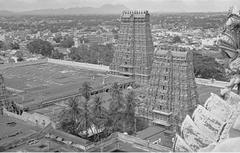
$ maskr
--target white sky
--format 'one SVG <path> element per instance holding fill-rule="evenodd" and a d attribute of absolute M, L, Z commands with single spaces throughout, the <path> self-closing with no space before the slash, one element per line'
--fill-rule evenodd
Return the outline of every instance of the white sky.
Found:
<path fill-rule="evenodd" d="M 159 12 L 200 12 L 227 11 L 230 6 L 235 6 L 240 8 L 240 0 L 0 0 L 0 10 L 22 11 L 39 9 L 54 8 L 59 8 L 82 7 L 88 7 L 86 6 L 95 7 L 99 7 L 105 4 L 122 4 L 131 9 L 146 9 L 150 11 Z"/>

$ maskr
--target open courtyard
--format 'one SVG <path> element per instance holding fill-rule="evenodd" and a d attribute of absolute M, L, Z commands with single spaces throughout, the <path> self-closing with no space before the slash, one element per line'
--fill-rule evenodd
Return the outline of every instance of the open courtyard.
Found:
<path fill-rule="evenodd" d="M 64 97 L 78 93 L 81 86 L 83 82 L 90 82 L 91 86 L 95 89 L 103 88 L 110 85 L 115 82 L 121 82 L 131 81 L 131 79 L 125 77 L 109 75 L 106 71 L 92 70 L 80 67 L 76 67 L 67 65 L 62 65 L 53 63 L 45 62 L 47 63 L 42 63 L 23 66 L 18 66 L 7 68 L 1 71 L 5 80 L 5 84 L 7 88 L 15 92 L 18 98 L 17 102 L 23 105 L 28 105 L 36 103 L 40 101 L 48 101 L 53 100 L 60 97 Z"/>

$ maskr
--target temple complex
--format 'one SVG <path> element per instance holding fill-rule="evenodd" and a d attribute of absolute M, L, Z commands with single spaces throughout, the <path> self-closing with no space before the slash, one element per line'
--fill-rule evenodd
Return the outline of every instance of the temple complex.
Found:
<path fill-rule="evenodd" d="M 130 77 L 134 79 L 138 83 L 143 84 L 147 84 L 150 77 L 152 63 L 153 61 L 153 51 L 154 51 L 152 38 L 151 34 L 150 23 L 150 14 L 146 11 L 124 11 L 121 16 L 121 23 L 120 27 L 118 44 L 115 50 L 114 57 L 112 62 L 110 66 L 111 73 L 117 75 L 122 75 Z"/>
<path fill-rule="evenodd" d="M 110 66 L 110 73 L 117 75 L 124 75 L 133 78 L 138 83 L 148 85 L 147 97 L 145 103 L 144 109 L 148 108 L 143 116 L 150 119 L 155 124 L 173 130 L 173 123 L 179 126 L 187 114 L 191 113 L 197 104 L 198 98 L 196 88 L 195 78 L 193 68 L 193 56 L 191 52 L 176 48 L 166 48 L 164 49 L 158 48 L 154 56 L 153 45 L 149 20 L 150 16 L 148 11 L 140 12 L 142 11 L 124 11 L 121 16 L 121 23 L 120 28 L 119 41 L 114 54 L 114 59 Z"/>

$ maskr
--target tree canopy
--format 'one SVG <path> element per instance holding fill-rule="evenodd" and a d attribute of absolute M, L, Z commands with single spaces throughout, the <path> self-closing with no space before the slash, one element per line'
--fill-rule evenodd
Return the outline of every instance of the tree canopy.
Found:
<path fill-rule="evenodd" d="M 113 55 L 113 48 L 112 44 L 102 45 L 94 44 L 92 44 L 88 47 L 87 45 L 83 45 L 77 48 L 72 48 L 70 53 L 69 56 L 72 60 L 79 62 L 85 62 L 95 64 L 99 64 L 110 65 L 111 61 L 112 63 Z"/>
<path fill-rule="evenodd" d="M 18 43 L 14 42 L 15 43 L 10 43 L 10 48 L 12 49 L 16 49 L 14 50 L 20 49 L 20 47 Z"/>
<path fill-rule="evenodd" d="M 4 41 L 0 41 L 0 49 L 4 50 L 11 49 L 12 49 L 10 45 L 12 44 L 9 43 Z"/>
<path fill-rule="evenodd" d="M 64 40 L 60 42 L 60 46 L 64 48 L 72 48 L 70 47 L 74 46 L 74 42 L 73 38 L 69 37 L 65 37 L 67 38 L 64 38 Z"/>
<path fill-rule="evenodd" d="M 110 94 L 111 98 L 109 109 L 106 109 L 103 105 L 105 102 L 101 97 L 97 96 L 92 97 L 90 93 L 92 89 L 89 83 L 85 82 L 79 90 L 82 96 L 75 97 L 70 99 L 68 103 L 69 107 L 61 112 L 60 123 L 60 129 L 70 133 L 84 138 L 94 142 L 98 141 L 103 138 L 105 138 L 111 134 L 115 132 L 127 132 L 131 134 L 135 133 L 137 128 L 136 123 L 137 119 L 135 116 L 136 99 L 134 91 L 129 91 L 129 93 L 124 96 L 121 89 L 120 89 L 118 83 L 113 83 Z M 89 135 L 91 131 L 94 135 Z M 142 123 L 138 124 L 140 126 L 142 126 Z M 92 131 L 98 131 L 96 132 Z"/>
<path fill-rule="evenodd" d="M 63 39 L 62 36 L 57 36 L 52 39 L 57 43 L 60 43 L 62 40 Z"/>
<path fill-rule="evenodd" d="M 40 54 L 44 56 L 50 57 L 52 54 L 52 52 L 54 49 L 50 42 L 39 39 L 35 39 L 37 40 L 34 40 L 28 44 L 27 45 L 27 49 L 31 52 L 29 53 L 36 54 Z"/>
<path fill-rule="evenodd" d="M 173 37 L 172 43 L 181 43 L 182 42 L 180 37 L 178 36 L 174 36 L 176 37 Z"/>
<path fill-rule="evenodd" d="M 200 77 L 202 78 L 209 79 L 213 78 L 217 80 L 225 81 L 227 80 L 223 66 L 216 62 L 214 58 L 213 57 L 205 56 L 204 56 L 201 54 L 194 52 L 193 56 L 194 72 L 196 77 Z"/>
<path fill-rule="evenodd" d="M 58 49 L 55 49 L 52 51 L 51 58 L 56 59 L 63 59 L 64 58 L 64 54 L 59 52 Z"/>

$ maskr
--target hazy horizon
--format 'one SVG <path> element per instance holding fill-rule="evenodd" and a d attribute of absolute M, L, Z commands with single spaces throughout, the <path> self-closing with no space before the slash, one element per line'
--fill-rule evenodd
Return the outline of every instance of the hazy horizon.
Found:
<path fill-rule="evenodd" d="M 83 7 L 99 7 L 106 4 L 112 4 L 117 5 L 115 4 L 123 5 L 130 9 L 141 9 L 148 10 L 152 12 L 219 12 L 228 11 L 229 7 L 234 6 L 240 8 L 240 0 L 6 0 L 0 0 L 0 10 L 17 11 L 15 12 L 21 11 L 25 11 L 43 9 L 56 9 L 60 8 Z"/>

